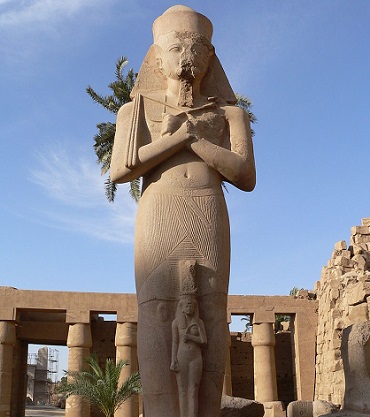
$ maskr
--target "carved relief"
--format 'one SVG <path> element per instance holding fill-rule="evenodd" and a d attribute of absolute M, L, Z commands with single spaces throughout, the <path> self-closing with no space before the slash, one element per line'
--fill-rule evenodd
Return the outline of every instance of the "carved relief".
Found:
<path fill-rule="evenodd" d="M 198 394 L 202 373 L 203 363 L 201 347 L 207 343 L 206 335 L 203 321 L 199 317 L 199 313 L 196 298 L 196 289 L 194 284 L 195 270 L 196 263 L 186 261 L 182 266 L 182 289 L 180 298 L 177 308 L 176 316 L 172 323 L 172 347 L 171 370 L 176 373 L 180 412 L 181 417 L 198 417 Z"/>

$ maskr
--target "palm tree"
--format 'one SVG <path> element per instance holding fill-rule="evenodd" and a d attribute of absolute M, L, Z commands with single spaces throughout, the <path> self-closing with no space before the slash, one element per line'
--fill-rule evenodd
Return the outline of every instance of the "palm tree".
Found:
<path fill-rule="evenodd" d="M 78 395 L 84 398 L 88 402 L 97 406 L 106 417 L 113 417 L 115 412 L 127 399 L 141 392 L 141 386 L 140 377 L 138 371 L 132 374 L 120 386 L 119 381 L 122 368 L 128 364 L 126 360 L 122 360 L 116 364 L 111 359 L 107 359 L 105 365 L 105 371 L 100 367 L 97 358 L 93 356 L 86 359 L 90 369 L 82 372 L 67 372 L 68 378 L 62 378 L 61 384 L 58 391 L 67 395 L 67 397 L 71 395 Z"/>
<path fill-rule="evenodd" d="M 131 68 L 124 77 L 123 70 L 129 61 L 123 56 L 117 59 L 115 73 L 116 80 L 107 86 L 113 91 L 111 95 L 104 96 L 95 92 L 91 86 L 87 87 L 86 91 L 94 101 L 116 115 L 121 106 L 131 101 L 130 94 L 134 85 L 137 75 Z M 116 123 L 107 122 L 96 125 L 99 131 L 94 137 L 95 142 L 94 147 L 98 162 L 101 166 L 101 174 L 103 175 L 109 172 L 116 127 Z M 251 100 L 247 97 L 237 94 L 236 93 L 237 105 L 245 110 L 249 115 L 250 123 L 256 123 L 257 119 L 251 109 L 253 106 Z M 108 178 L 105 182 L 105 193 L 109 202 L 113 202 L 117 191 L 117 185 Z M 130 182 L 130 193 L 133 199 L 138 202 L 140 195 L 140 180 L 136 179 Z M 253 137 L 254 133 L 252 128 L 251 132 Z"/>
<path fill-rule="evenodd" d="M 121 106 L 131 101 L 130 94 L 135 82 L 137 75 L 131 68 L 125 77 L 123 70 L 129 61 L 123 56 L 117 59 L 115 73 L 116 80 L 107 86 L 112 90 L 112 94 L 105 96 L 99 94 L 90 86 L 87 87 L 86 91 L 94 101 L 112 113 L 116 115 Z M 94 147 L 98 162 L 101 166 L 101 175 L 105 174 L 109 171 L 115 132 L 117 124 L 109 122 L 97 124 L 98 132 L 94 137 L 95 142 Z M 116 195 L 117 185 L 108 178 L 105 182 L 105 193 L 108 201 L 113 202 Z M 130 193 L 134 200 L 138 201 L 140 194 L 140 179 L 130 182 Z"/>

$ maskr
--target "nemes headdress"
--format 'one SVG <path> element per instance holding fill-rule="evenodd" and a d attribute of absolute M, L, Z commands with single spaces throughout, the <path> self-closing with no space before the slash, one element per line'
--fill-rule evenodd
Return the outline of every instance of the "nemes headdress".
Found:
<path fill-rule="evenodd" d="M 144 60 L 140 70 L 134 87 L 131 93 L 131 98 L 133 98 L 138 94 L 143 94 L 167 89 L 167 80 L 158 67 L 156 62 L 158 54 L 157 43 L 161 36 L 174 32 L 179 32 L 198 33 L 211 42 L 213 31 L 212 24 L 208 18 L 188 7 L 180 5 L 176 5 L 171 7 L 155 20 L 153 24 L 153 35 L 154 43 L 150 48 Z M 207 73 L 202 81 L 201 88 L 201 92 L 204 96 L 213 97 L 218 97 L 220 104 L 225 103 L 232 104 L 236 104 L 236 99 L 223 69 L 215 53 L 210 60 L 209 68 Z"/>

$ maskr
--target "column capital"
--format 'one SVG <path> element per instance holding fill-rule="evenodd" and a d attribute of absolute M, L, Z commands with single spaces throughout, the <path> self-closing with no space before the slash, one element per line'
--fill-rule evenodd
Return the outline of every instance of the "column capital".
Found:
<path fill-rule="evenodd" d="M 272 323 L 254 323 L 253 328 L 251 342 L 253 347 L 260 346 L 275 346 L 276 343 L 275 336 Z"/>
<path fill-rule="evenodd" d="M 16 309 L 13 307 L 1 307 L 0 310 L 0 321 L 12 321 L 16 320 Z"/>
<path fill-rule="evenodd" d="M 137 345 L 137 324 L 135 323 L 128 322 L 124 323 L 117 323 L 115 339 L 115 345 L 118 346 L 129 346 L 136 347 Z"/>
<path fill-rule="evenodd" d="M 70 324 L 68 333 L 67 342 L 67 346 L 70 348 L 75 347 L 88 348 L 92 348 L 92 342 L 91 329 L 90 324 L 82 323 L 76 323 L 74 324 Z"/>
<path fill-rule="evenodd" d="M 0 344 L 11 346 L 14 346 L 16 342 L 16 336 L 15 321 L 0 321 Z"/>

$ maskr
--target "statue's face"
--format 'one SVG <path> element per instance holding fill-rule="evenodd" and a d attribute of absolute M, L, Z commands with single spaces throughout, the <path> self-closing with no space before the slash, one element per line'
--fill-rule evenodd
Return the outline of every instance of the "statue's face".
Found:
<path fill-rule="evenodd" d="M 194 300 L 190 297 L 184 297 L 183 301 L 182 302 L 182 309 L 184 313 L 189 315 L 193 315 L 195 310 L 195 304 Z"/>
<path fill-rule="evenodd" d="M 174 32 L 161 36 L 157 44 L 160 48 L 158 59 L 158 64 L 166 76 L 173 79 L 184 79 L 190 81 L 197 79 L 202 79 L 206 73 L 209 65 L 210 58 L 213 53 L 213 48 L 211 44 L 200 35 L 187 32 Z"/>

